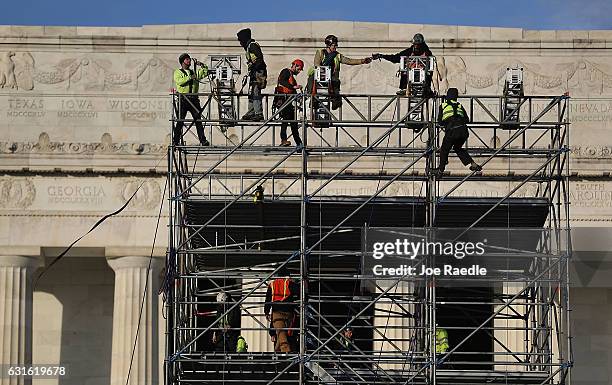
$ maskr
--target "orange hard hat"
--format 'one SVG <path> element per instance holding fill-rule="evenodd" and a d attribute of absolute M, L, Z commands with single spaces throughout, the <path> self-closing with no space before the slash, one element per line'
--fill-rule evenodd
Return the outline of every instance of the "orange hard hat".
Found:
<path fill-rule="evenodd" d="M 299 67 L 303 70 L 304 66 L 304 62 L 300 59 L 295 59 L 292 63 L 292 65 L 295 65 Z"/>

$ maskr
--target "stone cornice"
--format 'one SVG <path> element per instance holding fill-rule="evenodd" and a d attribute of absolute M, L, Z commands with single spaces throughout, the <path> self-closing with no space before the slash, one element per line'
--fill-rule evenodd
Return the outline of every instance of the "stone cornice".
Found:
<path fill-rule="evenodd" d="M 612 30 L 533 30 L 518 28 L 486 27 L 451 25 L 413 24 L 365 22 L 358 22 L 329 20 L 325 21 L 263 22 L 208 24 L 145 25 L 134 27 L 48 26 L 16 26 L 8 25 L 0 26 L 0 36 L 23 38 L 32 37 L 60 37 L 64 39 L 84 37 L 101 37 L 109 39 L 125 37 L 135 38 L 180 39 L 235 39 L 236 30 L 248 27 L 261 39 L 277 37 L 284 40 L 288 39 L 307 38 L 320 39 L 321 31 L 332 31 L 348 39 L 353 38 L 389 39 L 405 37 L 412 38 L 406 34 L 413 31 L 424 32 L 430 41 L 446 39 L 479 40 L 520 40 L 524 39 L 570 41 L 577 39 L 597 39 L 608 40 L 612 38 Z"/>

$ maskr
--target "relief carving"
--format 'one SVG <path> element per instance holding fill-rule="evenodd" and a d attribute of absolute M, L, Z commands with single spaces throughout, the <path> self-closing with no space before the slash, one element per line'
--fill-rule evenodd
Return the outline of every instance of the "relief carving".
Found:
<path fill-rule="evenodd" d="M 174 65 L 156 56 L 150 56 L 128 60 L 120 69 L 115 61 L 91 54 L 63 59 L 49 66 L 35 67 L 35 61 L 31 53 L 8 51 L 0 54 L 0 88 L 24 90 L 33 90 L 36 83 L 48 85 L 60 85 L 67 90 L 104 91 L 116 90 L 147 91 L 157 91 L 166 90 L 172 83 L 171 75 Z M 555 64 L 538 64 L 509 57 L 505 60 L 501 58 L 493 58 L 494 62 L 481 66 L 474 66 L 467 63 L 469 57 L 455 56 L 437 56 L 439 75 L 434 76 L 436 89 L 445 90 L 450 83 L 464 93 L 470 90 L 486 90 L 497 93 L 502 91 L 505 71 L 508 66 L 518 65 L 524 68 L 526 91 L 533 94 L 549 91 L 561 93 L 569 90 L 581 94 L 602 94 L 612 91 L 612 66 L 605 63 L 579 57 L 574 59 L 554 58 Z M 363 92 L 364 83 L 375 85 L 376 91 L 390 87 L 395 87 L 398 81 L 386 67 L 371 65 L 345 69 L 345 81 L 352 92 Z"/>
<path fill-rule="evenodd" d="M 8 52 L 0 54 L 0 88 L 5 88 L 23 90 L 32 90 L 34 86 L 32 76 L 32 71 L 34 67 L 34 59 L 29 53 L 25 52 L 16 53 L 9 50 Z"/>
<path fill-rule="evenodd" d="M 0 207 L 11 209 L 21 209 L 29 207 L 32 203 L 36 195 L 36 191 L 33 183 L 29 179 L 23 178 L 10 178 L 6 177 L 4 178 L 0 178 Z"/>
<path fill-rule="evenodd" d="M 161 187 L 157 181 L 149 179 L 132 179 L 127 181 L 123 181 L 118 187 L 118 194 L 122 202 L 127 202 L 129 198 L 133 195 L 136 190 L 142 184 L 128 207 L 133 209 L 150 210 L 158 206 L 161 201 Z"/>
<path fill-rule="evenodd" d="M 562 93 L 568 91 L 580 94 L 603 94 L 612 90 L 612 67 L 608 65 L 581 58 L 571 62 L 564 62 L 552 65 L 543 65 L 509 58 L 509 62 L 498 62 L 486 65 L 482 72 L 478 72 L 467 64 L 465 59 L 460 56 L 439 58 L 438 62 L 444 61 L 444 69 L 448 83 L 459 88 L 460 92 L 466 93 L 469 88 L 479 90 L 493 88 L 492 92 L 501 93 L 503 89 L 505 71 L 507 67 L 517 65 L 524 68 L 524 81 L 526 92 L 533 94 L 538 94 L 544 91 Z"/>
<path fill-rule="evenodd" d="M 160 58 L 154 57 L 134 59 L 127 62 L 124 69 L 113 68 L 113 61 L 88 55 L 63 59 L 51 66 L 35 68 L 34 59 L 29 52 L 17 53 L 10 51 L 5 53 L 0 53 L 0 88 L 28 90 L 34 89 L 35 83 L 50 85 L 62 85 L 64 89 L 69 90 L 73 89 L 101 91 L 122 89 L 152 91 L 164 90 L 171 85 L 171 78 L 173 67 Z"/>
<path fill-rule="evenodd" d="M 136 155 L 145 154 L 158 155 L 165 154 L 167 148 L 167 144 L 133 143 L 114 143 L 110 134 L 106 133 L 102 136 L 101 141 L 97 143 L 85 142 L 52 142 L 46 132 L 40 134 L 38 142 L 0 142 L 0 154 L 18 154 L 29 153 L 62 154 L 99 154 Z"/>

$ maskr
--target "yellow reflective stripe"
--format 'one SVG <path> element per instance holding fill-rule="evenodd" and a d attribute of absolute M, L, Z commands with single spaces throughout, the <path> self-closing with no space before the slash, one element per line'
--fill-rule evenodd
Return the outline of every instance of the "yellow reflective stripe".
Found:
<path fill-rule="evenodd" d="M 250 53 L 249 50 L 251 44 L 258 44 L 257 42 L 253 41 L 252 42 L 248 44 L 245 54 L 246 58 L 248 64 L 251 64 L 257 60 L 257 56 L 253 53 Z"/>
<path fill-rule="evenodd" d="M 461 108 L 461 104 L 457 102 L 457 103 L 444 102 L 442 106 L 443 108 L 442 121 L 443 121 L 455 115 L 454 108 L 453 106 L 456 106 L 458 116 L 464 116 L 463 109 Z"/>

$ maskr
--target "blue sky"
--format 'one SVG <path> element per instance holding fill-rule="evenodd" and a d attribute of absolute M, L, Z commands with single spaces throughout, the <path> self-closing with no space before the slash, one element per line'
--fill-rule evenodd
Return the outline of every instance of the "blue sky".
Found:
<path fill-rule="evenodd" d="M 0 15 L 0 25 L 137 26 L 148 24 L 170 24 L 275 21 L 330 20 L 363 21 L 400 23 L 514 27 L 530 29 L 612 29 L 612 0 L 516 0 L 510 1 L 454 0 L 424 1 L 412 0 L 286 0 L 282 1 L 266 0 L 204 0 L 183 2 L 155 0 L 26 0 L 25 2 L 5 0 Z"/>

